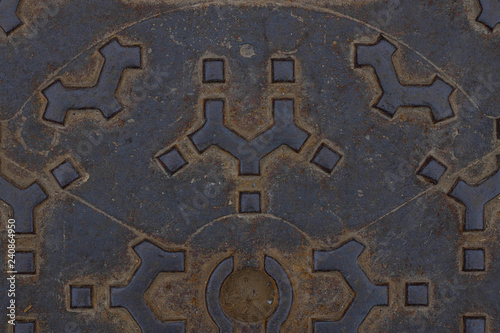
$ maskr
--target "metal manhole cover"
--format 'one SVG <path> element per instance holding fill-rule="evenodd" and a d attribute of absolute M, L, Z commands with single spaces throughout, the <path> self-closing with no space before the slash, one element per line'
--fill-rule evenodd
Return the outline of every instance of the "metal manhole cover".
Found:
<path fill-rule="evenodd" d="M 494 0 L 424 1 L 375 0 L 227 2 L 131 0 L 67 1 L 0 0 L 0 82 L 1 150 L 0 154 L 1 246 L 4 268 L 0 274 L 1 330 L 11 333 L 78 332 L 267 332 L 495 332 L 500 330 L 500 264 L 498 260 L 500 209 L 500 124 L 499 91 L 500 85 L 499 38 L 500 2 Z"/>

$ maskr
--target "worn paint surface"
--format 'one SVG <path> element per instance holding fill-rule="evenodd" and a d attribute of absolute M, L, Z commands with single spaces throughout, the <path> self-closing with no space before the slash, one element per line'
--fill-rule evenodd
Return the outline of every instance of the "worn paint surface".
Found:
<path fill-rule="evenodd" d="M 0 249 L 7 260 L 7 219 L 17 220 L 17 332 L 267 332 L 500 332 L 500 263 L 498 259 L 500 210 L 500 14 L 497 0 L 423 1 L 375 0 L 225 1 L 95 0 L 0 1 L 0 144 Z M 8 283 L 0 283 L 0 331 L 14 332 L 5 319 Z M 6 281 L 6 270 L 1 270 L 0 281 Z"/>

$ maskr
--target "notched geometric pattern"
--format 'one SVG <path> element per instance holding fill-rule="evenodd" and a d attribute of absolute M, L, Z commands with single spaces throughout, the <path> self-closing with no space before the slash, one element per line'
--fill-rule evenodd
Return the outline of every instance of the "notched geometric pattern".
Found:
<path fill-rule="evenodd" d="M 41 187 L 35 182 L 26 188 L 24 189 L 20 189 L 13 185 L 2 177 L 0 175 L 0 199 L 11 206 L 14 212 L 14 218 L 16 221 L 16 233 L 34 233 L 34 228 L 33 211 L 35 207 L 47 198 L 47 196 Z"/>
<path fill-rule="evenodd" d="M 475 185 L 470 185 L 459 179 L 458 181 L 449 194 L 449 195 L 465 205 L 465 231 L 469 231 L 484 230 L 485 226 L 484 213 L 484 206 L 493 199 L 500 195 L 500 155 L 498 158 L 499 168 L 493 175 Z"/>
<path fill-rule="evenodd" d="M 309 136 L 309 134 L 297 126 L 294 122 L 294 99 L 273 99 L 274 123 L 271 128 L 249 141 L 228 128 L 224 125 L 224 108 L 225 102 L 220 99 L 210 99 L 204 101 L 205 124 L 194 133 L 190 135 L 190 138 L 199 152 L 203 152 L 209 147 L 214 145 L 229 153 L 238 159 L 239 163 L 239 175 L 260 175 L 260 161 L 266 156 L 278 148 L 282 145 L 286 145 L 298 152 L 304 144 Z"/>
<path fill-rule="evenodd" d="M 344 277 L 355 294 L 354 300 L 350 305 L 340 320 L 336 322 L 324 321 L 318 321 L 314 323 L 315 333 L 340 332 L 345 330 L 350 331 L 356 331 L 374 306 L 383 306 L 388 305 L 388 287 L 384 286 L 374 285 L 368 278 L 358 263 L 358 258 L 364 250 L 365 246 L 354 240 L 351 240 L 335 250 L 329 251 L 320 251 L 316 250 L 313 252 L 314 260 L 314 271 L 339 271 Z"/>
<path fill-rule="evenodd" d="M 168 252 L 147 241 L 144 241 L 134 247 L 134 251 L 137 253 L 141 260 L 141 264 L 134 274 L 132 278 L 125 287 L 111 287 L 110 291 L 111 299 L 111 307 L 123 307 L 128 310 L 143 332 L 184 332 L 184 322 L 162 322 L 158 320 L 144 300 L 143 295 L 160 272 L 185 272 L 185 254 L 182 252 Z"/>
<path fill-rule="evenodd" d="M 494 29 L 497 24 L 500 23 L 500 1 L 496 0 L 479 0 L 481 7 L 481 12 L 477 19 L 477 21 L 482 23 L 489 27 L 490 29 Z"/>
<path fill-rule="evenodd" d="M 122 105 L 116 98 L 115 93 L 119 86 L 123 71 L 128 68 L 141 68 L 141 46 L 122 46 L 117 39 L 114 39 L 100 49 L 100 53 L 105 59 L 97 84 L 92 87 L 66 87 L 58 80 L 52 84 L 42 92 L 47 99 L 47 103 L 43 118 L 48 121 L 54 122 L 63 125 L 68 111 L 70 110 L 97 109 L 108 119 L 117 113 L 122 109 Z"/>
<path fill-rule="evenodd" d="M 0 0 L 0 26 L 4 31 L 7 35 L 11 32 L 22 23 L 18 17 L 16 13 L 20 0 Z"/>
<path fill-rule="evenodd" d="M 381 36 L 380 36 L 377 42 L 371 45 L 360 44 L 356 44 L 355 67 L 362 67 L 369 66 L 373 67 L 382 93 L 374 105 L 378 109 L 391 118 L 393 117 L 399 107 L 426 107 L 430 108 L 433 121 L 436 123 L 454 117 L 454 112 L 449 101 L 450 96 L 455 89 L 436 76 L 429 85 L 409 85 L 401 83 L 393 63 L 392 58 L 398 48 Z"/>

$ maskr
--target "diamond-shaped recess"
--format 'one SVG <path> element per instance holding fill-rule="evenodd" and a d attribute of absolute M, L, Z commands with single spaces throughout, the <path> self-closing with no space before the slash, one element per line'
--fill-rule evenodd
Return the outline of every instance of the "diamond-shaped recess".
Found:
<path fill-rule="evenodd" d="M 417 173 L 419 175 L 423 177 L 428 181 L 434 184 L 437 184 L 444 173 L 446 172 L 447 168 L 441 163 L 434 158 L 435 157 L 429 156 L 425 161 Z"/>
<path fill-rule="evenodd" d="M 68 160 L 66 160 L 54 169 L 51 172 L 56 179 L 60 186 L 63 188 L 67 187 L 69 185 L 80 177 L 80 175 L 77 170 L 73 167 L 72 163 Z"/>
<path fill-rule="evenodd" d="M 327 173 L 331 173 L 342 157 L 343 156 L 336 152 L 324 144 L 322 144 L 317 150 L 311 162 Z"/>
<path fill-rule="evenodd" d="M 186 160 L 185 160 L 176 146 L 165 153 L 158 157 L 162 165 L 166 171 L 170 175 L 174 174 L 187 164 Z"/>

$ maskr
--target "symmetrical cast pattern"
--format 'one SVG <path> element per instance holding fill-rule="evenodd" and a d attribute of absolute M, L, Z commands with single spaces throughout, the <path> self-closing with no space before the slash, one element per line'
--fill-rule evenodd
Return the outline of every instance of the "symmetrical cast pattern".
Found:
<path fill-rule="evenodd" d="M 76 88 L 64 86 L 61 81 L 57 81 L 44 90 L 43 93 L 47 99 L 47 105 L 43 117 L 46 120 L 61 124 L 65 124 L 64 123 L 68 110 L 96 109 L 100 110 L 104 117 L 109 118 L 116 114 L 122 109 L 122 105 L 117 99 L 115 93 L 119 85 L 124 70 L 128 68 L 140 68 L 141 64 L 141 48 L 137 46 L 123 46 L 115 39 L 100 49 L 100 52 L 105 59 L 97 84 L 93 87 Z"/>

